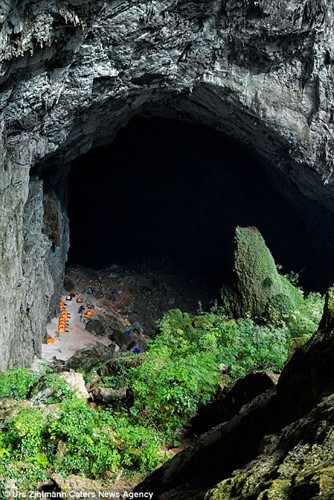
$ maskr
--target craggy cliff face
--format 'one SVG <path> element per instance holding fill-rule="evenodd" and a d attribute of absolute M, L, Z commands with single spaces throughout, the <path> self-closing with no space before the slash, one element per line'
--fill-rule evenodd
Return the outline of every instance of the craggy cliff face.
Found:
<path fill-rule="evenodd" d="M 302 214 L 320 248 L 326 245 L 325 258 L 330 255 L 334 239 L 330 234 L 332 219 L 330 213 L 334 206 L 333 185 L 333 45 L 333 4 L 331 0 L 244 0 L 160 1 L 118 0 L 101 1 L 59 0 L 4 0 L 0 5 L 1 85 L 0 89 L 1 123 L 0 225 L 1 235 L 0 279 L 1 305 L 0 330 L 0 371 L 11 365 L 30 362 L 34 354 L 39 355 L 47 318 L 58 299 L 69 242 L 66 208 L 66 180 L 71 161 L 94 146 L 111 142 L 119 129 L 134 115 L 162 116 L 208 124 L 253 147 L 271 170 L 283 192 Z"/>

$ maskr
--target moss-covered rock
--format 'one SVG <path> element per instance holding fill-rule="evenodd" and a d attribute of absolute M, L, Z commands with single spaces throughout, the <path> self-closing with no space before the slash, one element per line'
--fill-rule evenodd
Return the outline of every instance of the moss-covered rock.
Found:
<path fill-rule="evenodd" d="M 311 335 L 317 330 L 321 317 L 323 305 L 323 300 L 320 294 L 314 293 L 305 298 L 302 290 L 292 284 L 287 277 L 279 274 L 273 257 L 258 229 L 254 227 L 237 227 L 235 233 L 234 266 L 234 282 L 222 288 L 221 295 L 224 307 L 229 315 L 236 317 L 244 317 L 248 315 L 254 318 L 261 317 L 272 326 L 280 328 L 287 326 L 291 336 Z M 333 299 L 333 317 L 334 315 L 334 297 Z"/>
<path fill-rule="evenodd" d="M 234 268 L 235 282 L 229 287 L 224 287 L 222 291 L 222 297 L 224 304 L 234 316 L 243 317 L 249 313 L 253 317 L 262 315 L 265 311 L 267 304 L 275 295 L 279 295 L 283 292 L 281 280 L 273 258 L 261 234 L 257 228 L 253 227 L 237 227 L 235 233 Z"/>
<path fill-rule="evenodd" d="M 334 416 L 333 406 L 334 398 L 332 394 L 322 402 L 308 415 L 303 417 L 284 428 L 278 435 L 265 437 L 265 445 L 261 454 L 243 469 L 237 471 L 230 477 L 224 480 L 218 485 L 207 493 L 206 500 L 218 500 L 243 499 L 250 498 L 260 500 L 282 500 L 301 499 L 334 498 L 334 475 L 333 456 L 334 434 L 333 430 Z"/>

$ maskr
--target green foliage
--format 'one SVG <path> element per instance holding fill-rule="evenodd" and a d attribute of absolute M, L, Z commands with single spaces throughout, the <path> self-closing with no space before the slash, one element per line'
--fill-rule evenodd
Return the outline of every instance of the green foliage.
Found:
<path fill-rule="evenodd" d="M 13 368 L 8 370 L 0 375 L 0 401 L 8 398 L 21 399 L 25 399 L 28 394 L 30 389 L 38 377 L 37 375 L 27 368 Z"/>
<path fill-rule="evenodd" d="M 162 441 L 156 430 L 132 423 L 126 413 L 120 414 L 102 410 L 98 411 L 91 408 L 81 399 L 73 397 L 71 400 L 66 400 L 59 404 L 50 406 L 21 408 L 14 416 L 5 418 L 4 424 L 5 430 L 0 433 L 1 452 L 0 457 L 0 484 L 4 489 L 8 478 L 14 478 L 17 485 L 30 489 L 37 486 L 37 482 L 46 478 L 46 471 L 53 471 L 63 475 L 76 474 L 92 478 L 106 477 L 115 478 L 124 467 L 127 472 L 149 472 L 165 459 L 164 455 L 161 451 Z"/>
<path fill-rule="evenodd" d="M 207 402 L 215 391 L 219 380 L 218 371 L 218 366 L 211 354 L 205 353 L 197 355 L 191 353 L 173 359 L 173 352 L 167 347 L 162 347 L 158 351 L 153 348 L 143 361 L 141 365 L 131 370 L 130 374 L 131 386 L 135 399 L 132 414 L 144 425 L 150 424 L 156 427 L 169 440 L 174 442 L 174 435 L 176 430 L 183 425 L 195 414 L 199 404 Z"/>
<path fill-rule="evenodd" d="M 212 397 L 220 380 L 219 364 L 231 365 L 231 378 L 234 380 L 252 370 L 261 369 L 268 369 L 279 372 L 288 356 L 289 342 L 289 334 L 286 328 L 273 328 L 258 325 L 251 319 L 230 320 L 216 308 L 214 312 L 192 316 L 179 310 L 168 311 L 160 322 L 160 333 L 149 342 L 149 351 L 143 355 L 141 364 L 129 370 L 127 381 L 134 395 L 134 405 L 130 413 L 145 426 L 149 423 L 163 433 L 169 442 L 174 442 L 179 430 L 196 412 L 199 405 L 208 402 Z"/>
<path fill-rule="evenodd" d="M 80 474 L 90 477 L 96 478 L 106 473 L 108 471 L 117 472 L 120 461 L 119 454 L 117 450 L 116 442 L 112 435 L 110 430 L 103 427 L 101 429 L 100 414 L 92 409 L 81 399 L 74 399 L 71 401 L 67 401 L 61 405 L 59 414 L 56 418 L 49 416 L 46 428 L 46 432 L 49 438 L 49 445 L 54 443 L 54 452 L 52 462 L 56 471 L 65 474 Z"/>
<path fill-rule="evenodd" d="M 275 296 L 268 302 L 264 317 L 273 327 L 286 327 L 291 337 L 311 336 L 317 330 L 323 313 L 324 299 L 319 293 L 311 293 L 305 297 L 303 291 L 290 282 L 285 276 L 281 276 L 283 293 Z M 294 275 L 294 284 L 297 278 Z"/>
<path fill-rule="evenodd" d="M 115 414 L 110 411 L 105 411 L 101 416 L 106 424 L 110 426 L 113 430 L 120 456 L 120 462 L 127 471 L 137 471 L 144 473 L 154 469 L 162 462 L 166 459 L 166 455 L 161 450 L 163 442 L 159 433 L 154 429 L 131 421 L 125 413 L 121 414 L 119 413 Z"/>
<path fill-rule="evenodd" d="M 238 365 L 243 373 L 257 369 L 270 369 L 278 372 L 287 358 L 289 341 L 289 335 L 286 328 L 279 328 L 273 329 L 267 326 L 259 326 L 250 318 L 237 320 L 229 319 L 216 307 L 215 312 L 205 313 L 191 318 L 189 315 L 180 316 L 180 312 L 169 311 L 164 317 L 160 324 L 161 328 L 161 334 L 155 338 L 153 348 L 165 346 L 173 350 L 173 358 L 183 352 L 188 352 L 200 359 L 206 352 L 216 364 Z M 179 327 L 175 321 L 179 317 Z"/>
<path fill-rule="evenodd" d="M 7 418 L 5 422 L 5 431 L 0 432 L 0 491 L 5 492 L 8 479 L 15 479 L 15 483 L 19 490 L 28 489 L 36 486 L 39 481 L 46 480 L 47 476 L 45 470 L 50 465 L 46 452 L 43 433 L 46 419 L 41 408 L 28 407 L 19 409 L 15 416 Z"/>
<path fill-rule="evenodd" d="M 12 451 L 12 443 L 11 436 L 10 436 L 6 433 L 2 431 L 0 431 L 0 460 L 6 457 L 10 456 L 10 455 Z"/>
<path fill-rule="evenodd" d="M 39 456 L 43 440 L 42 434 L 44 429 L 45 419 L 42 409 L 33 407 L 31 408 L 21 408 L 14 417 L 7 419 L 6 424 L 10 430 L 10 435 L 13 448 L 13 452 L 14 456 L 19 456 L 26 459 L 32 463 L 36 462 L 36 454 Z"/>
<path fill-rule="evenodd" d="M 334 287 L 331 287 L 328 291 L 327 308 L 332 318 L 334 317 Z"/>
<path fill-rule="evenodd" d="M 45 468 L 35 464 L 11 458 L 12 457 L 0 458 L 0 500 L 4 500 L 9 497 L 9 495 L 13 488 L 12 487 L 11 481 L 15 479 L 15 484 L 19 492 L 28 491 L 36 491 L 39 483 L 47 480 L 48 476 Z"/>

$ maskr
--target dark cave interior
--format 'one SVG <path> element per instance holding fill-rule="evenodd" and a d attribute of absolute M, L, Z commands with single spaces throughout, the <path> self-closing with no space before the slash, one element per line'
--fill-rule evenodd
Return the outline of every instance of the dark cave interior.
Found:
<path fill-rule="evenodd" d="M 68 196 L 70 227 L 70 248 L 68 264 L 79 264 L 95 269 L 105 268 L 115 263 L 123 265 L 155 261 L 168 262 L 215 286 L 226 281 L 231 270 L 230 258 L 234 229 L 237 225 L 258 227 L 277 262 L 283 266 L 283 272 L 294 271 L 300 273 L 300 283 L 307 290 L 316 289 L 315 272 L 316 253 L 311 238 L 300 217 L 273 185 L 260 161 L 250 150 L 220 133 L 206 126 L 159 118 L 135 117 L 121 130 L 111 144 L 94 148 L 73 163 L 70 174 Z"/>

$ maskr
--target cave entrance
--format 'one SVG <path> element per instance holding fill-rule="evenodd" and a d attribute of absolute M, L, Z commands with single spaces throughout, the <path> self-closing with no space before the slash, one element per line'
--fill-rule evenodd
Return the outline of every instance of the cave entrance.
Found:
<path fill-rule="evenodd" d="M 313 264 L 315 260 L 313 245 L 300 217 L 278 192 L 261 166 L 261 162 L 251 151 L 222 134 L 206 126 L 167 119 L 134 117 L 118 134 L 112 144 L 94 148 L 74 161 L 69 178 L 69 191 L 70 247 L 68 264 L 79 264 L 95 269 L 106 268 L 114 264 L 123 265 L 152 261 L 169 262 L 218 289 L 229 271 L 229 251 L 236 226 L 257 226 L 263 235 L 277 262 L 283 266 L 283 270 L 300 272 L 301 283 L 308 289 L 314 288 Z"/>

